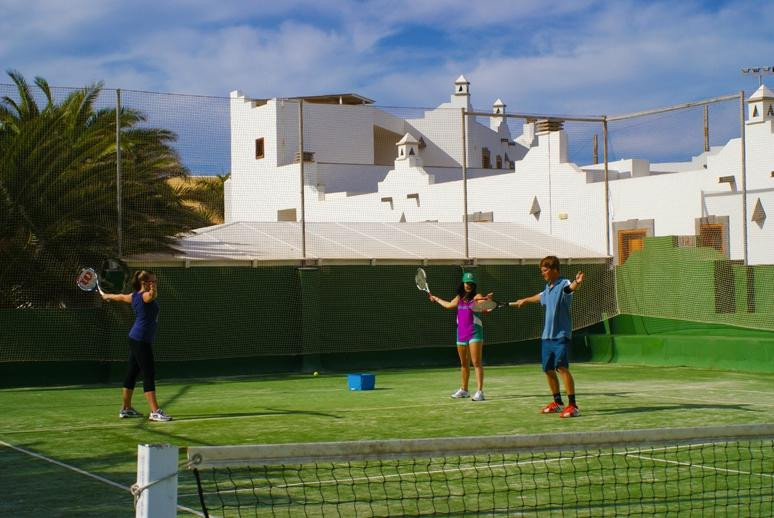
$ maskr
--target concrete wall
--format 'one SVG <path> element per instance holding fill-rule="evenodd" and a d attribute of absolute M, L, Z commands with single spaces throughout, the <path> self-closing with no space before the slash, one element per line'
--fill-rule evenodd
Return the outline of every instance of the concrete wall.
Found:
<path fill-rule="evenodd" d="M 468 97 L 453 97 L 451 102 L 426 112 L 423 117 L 404 120 L 371 106 L 305 105 L 305 150 L 313 151 L 316 164 L 308 164 L 305 178 L 308 218 L 318 221 L 462 221 L 462 182 L 438 182 L 433 176 L 433 167 L 444 173 L 462 166 L 462 107 L 470 108 Z M 508 132 L 504 124 L 495 131 L 471 118 L 468 122 L 467 149 L 469 166 L 481 166 L 481 149 L 489 148 L 493 165 L 498 155 L 519 158 L 513 172 L 480 170 L 468 183 L 468 213 L 491 212 L 495 221 L 516 222 L 547 234 L 572 241 L 603 253 L 618 235 L 605 235 L 605 194 L 601 164 L 580 167 L 567 161 L 568 140 L 565 131 L 544 133 L 510 146 L 502 140 Z M 740 261 L 745 256 L 744 235 L 745 219 L 742 196 L 741 140 L 737 138 L 682 163 L 651 164 L 644 159 L 626 159 L 610 163 L 609 201 L 611 225 L 634 220 L 653 220 L 653 235 L 695 235 L 698 218 L 720 218 L 728 220 L 728 258 Z M 298 166 L 292 162 L 297 145 L 297 104 L 273 100 L 256 108 L 236 96 L 232 104 L 232 162 L 234 170 L 227 189 L 227 221 L 244 220 L 275 221 L 277 209 L 300 208 Z M 758 200 L 767 216 L 774 214 L 774 116 L 764 115 L 746 123 L 747 253 L 750 264 L 774 264 L 774 220 L 751 221 Z M 415 168 L 375 166 L 374 125 L 398 134 L 404 131 L 424 140 Z M 254 139 L 259 135 L 266 137 L 266 159 L 254 160 Z M 529 214 L 534 202 L 540 206 L 540 214 Z M 359 196 L 348 196 L 345 191 L 367 191 Z"/>

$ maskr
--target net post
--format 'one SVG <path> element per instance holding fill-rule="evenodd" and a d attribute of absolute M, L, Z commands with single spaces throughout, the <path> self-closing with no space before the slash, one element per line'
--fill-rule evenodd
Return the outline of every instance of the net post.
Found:
<path fill-rule="evenodd" d="M 177 474 L 178 464 L 178 447 L 167 444 L 138 444 L 137 475 L 135 513 L 135 518 L 175 518 L 177 514 L 177 490 L 178 478 Z"/>

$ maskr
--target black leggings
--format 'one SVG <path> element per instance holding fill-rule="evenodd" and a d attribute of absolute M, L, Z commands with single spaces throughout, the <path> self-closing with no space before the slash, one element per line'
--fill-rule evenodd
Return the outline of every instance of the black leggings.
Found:
<path fill-rule="evenodd" d="M 137 378 L 141 372 L 143 376 L 143 389 L 145 393 L 155 391 L 155 371 L 153 353 L 151 343 L 139 341 L 129 338 L 129 367 L 123 383 L 123 387 L 130 390 L 134 390 Z"/>

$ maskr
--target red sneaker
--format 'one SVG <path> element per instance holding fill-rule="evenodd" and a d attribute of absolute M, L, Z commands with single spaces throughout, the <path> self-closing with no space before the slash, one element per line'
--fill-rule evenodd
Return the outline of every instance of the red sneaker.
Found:
<path fill-rule="evenodd" d="M 555 402 L 551 402 L 551 403 L 544 407 L 541 411 L 542 414 L 544 414 L 561 413 L 563 410 L 563 406 Z"/>
<path fill-rule="evenodd" d="M 568 405 L 560 414 L 560 418 L 564 418 L 577 417 L 581 414 L 578 408 L 574 405 Z"/>

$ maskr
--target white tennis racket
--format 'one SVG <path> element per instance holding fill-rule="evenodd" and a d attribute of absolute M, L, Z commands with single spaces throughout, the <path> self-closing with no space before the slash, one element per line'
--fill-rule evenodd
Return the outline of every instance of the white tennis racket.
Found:
<path fill-rule="evenodd" d="M 97 291 L 102 295 L 104 293 L 99 284 L 99 277 L 93 268 L 82 268 L 79 272 L 76 278 L 76 286 L 82 290 L 88 292 Z"/>
<path fill-rule="evenodd" d="M 471 309 L 475 312 L 485 312 L 504 307 L 508 307 L 510 305 L 507 303 L 499 302 L 495 300 L 491 299 L 484 299 L 474 303 Z"/>
<path fill-rule="evenodd" d="M 427 276 L 423 268 L 419 267 L 415 275 L 415 282 L 418 289 L 427 293 L 430 295 L 429 284 L 428 286 Z"/>

